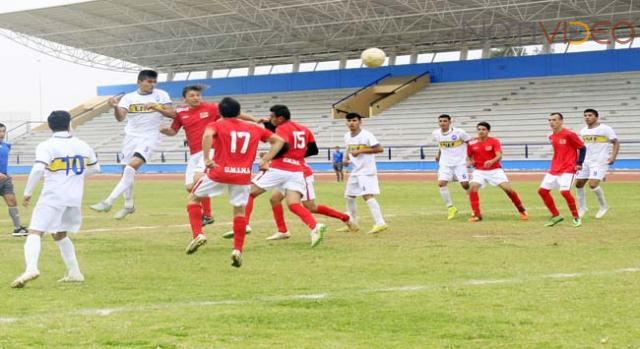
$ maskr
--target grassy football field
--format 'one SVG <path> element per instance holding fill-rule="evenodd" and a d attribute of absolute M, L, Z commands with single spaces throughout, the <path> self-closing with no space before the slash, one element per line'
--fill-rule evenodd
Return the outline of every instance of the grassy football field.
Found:
<path fill-rule="evenodd" d="M 107 195 L 118 178 L 90 179 L 86 188 L 83 233 L 73 236 L 85 284 L 57 284 L 65 272 L 57 247 L 50 237 L 43 239 L 39 279 L 18 290 L 8 288 L 11 281 L 23 271 L 23 239 L 1 234 L 0 244 L 0 348 L 640 348 L 640 183 L 606 183 L 604 187 L 611 209 L 603 220 L 593 219 L 597 206 L 594 195 L 586 191 L 591 210 L 580 228 L 572 228 L 569 219 L 553 228 L 542 226 L 549 216 L 536 192 L 539 181 L 513 183 L 531 214 L 529 222 L 521 222 L 507 197 L 495 187 L 480 192 L 485 221 L 468 224 L 469 204 L 458 185 L 451 187 L 460 215 L 453 221 L 446 221 L 446 213 L 434 182 L 383 182 L 379 201 L 391 229 L 376 236 L 363 234 L 372 224 L 366 205 L 360 200 L 361 233 L 335 233 L 342 223 L 318 216 L 330 229 L 324 240 L 316 249 L 310 249 L 307 229 L 287 211 L 292 239 L 273 242 L 263 240 L 275 230 L 266 196 L 257 199 L 252 222 L 254 233 L 247 237 L 243 265 L 239 270 L 230 266 L 231 241 L 219 237 L 230 228 L 230 208 L 225 197 L 212 200 L 216 224 L 205 228 L 210 242 L 193 256 L 183 254 L 190 237 L 182 181 L 141 180 L 136 183 L 137 212 L 122 222 L 111 219 L 121 202 L 109 214 L 97 214 L 87 207 Z M 315 184 L 319 202 L 344 210 L 343 184 L 322 182 Z M 564 217 L 570 218 L 564 201 L 555 191 L 554 198 Z M 11 232 L 11 224 L 5 209 L 1 209 L 3 231 Z M 21 194 L 25 179 L 16 182 L 16 192 Z M 24 221 L 30 218 L 30 209 L 21 211 Z"/>

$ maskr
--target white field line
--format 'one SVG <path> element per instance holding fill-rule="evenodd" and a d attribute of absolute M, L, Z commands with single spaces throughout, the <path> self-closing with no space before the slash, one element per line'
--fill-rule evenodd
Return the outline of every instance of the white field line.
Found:
<path fill-rule="evenodd" d="M 242 305 L 279 302 L 286 301 L 317 301 L 334 297 L 339 298 L 344 292 L 333 293 L 325 292 L 323 293 L 273 296 L 264 296 L 257 298 L 245 300 L 211 300 L 167 303 L 163 303 L 134 306 L 125 306 L 110 308 L 89 308 L 74 310 L 64 313 L 49 313 L 26 316 L 0 316 L 0 325 L 30 320 L 36 320 L 40 321 L 61 316 L 108 316 L 118 313 L 137 313 L 168 309 L 191 307 Z M 517 284 L 532 280 L 550 278 L 556 279 L 573 278 L 588 276 L 600 276 L 624 273 L 640 273 L 640 268 L 631 267 L 607 271 L 601 271 L 585 273 L 553 273 L 524 278 L 498 279 L 490 279 L 484 280 L 476 279 L 454 282 L 449 284 L 417 285 L 356 290 L 349 293 L 406 293 L 453 287 L 462 287 L 471 286 L 475 287 L 492 286 L 507 284 Z"/>

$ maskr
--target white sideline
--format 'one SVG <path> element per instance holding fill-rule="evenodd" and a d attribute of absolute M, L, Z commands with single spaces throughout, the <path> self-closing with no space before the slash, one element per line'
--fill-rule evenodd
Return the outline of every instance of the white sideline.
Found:
<path fill-rule="evenodd" d="M 242 305 L 260 303 L 272 303 L 286 301 L 317 301 L 331 297 L 340 297 L 340 292 L 333 293 L 325 292 L 323 293 L 291 295 L 269 296 L 246 300 L 215 300 L 152 304 L 139 306 L 107 308 L 97 308 L 80 309 L 64 313 L 50 314 L 42 314 L 20 317 L 0 316 L 0 325 L 15 323 L 21 321 L 37 319 L 39 321 L 56 316 L 72 316 L 76 315 L 93 316 L 109 316 L 116 313 L 141 312 L 163 309 L 176 308 L 228 305 Z M 478 280 L 474 279 L 437 285 L 411 285 L 395 287 L 356 290 L 355 293 L 377 293 L 400 292 L 416 292 L 433 289 L 440 289 L 450 287 L 479 286 L 491 286 L 496 285 L 522 283 L 528 280 L 549 278 L 558 279 L 617 274 L 622 273 L 640 273 L 640 268 L 630 267 L 608 271 L 599 271 L 587 273 L 553 273 L 524 278 Z"/>

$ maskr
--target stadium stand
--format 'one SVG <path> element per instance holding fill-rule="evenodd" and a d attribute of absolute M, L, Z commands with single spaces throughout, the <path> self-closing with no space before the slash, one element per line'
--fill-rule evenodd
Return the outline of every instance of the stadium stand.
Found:
<path fill-rule="evenodd" d="M 505 159 L 525 159 L 524 145 L 528 143 L 528 158 L 543 159 L 550 157 L 550 147 L 544 144 L 548 129 L 546 118 L 550 111 L 559 111 L 565 115 L 567 125 L 577 131 L 583 126 L 582 110 L 588 107 L 600 110 L 602 122 L 615 128 L 622 142 L 637 141 L 640 130 L 640 120 L 636 117 L 640 112 L 640 103 L 635 92 L 640 85 L 640 73 L 609 73 L 567 76 L 433 84 L 375 117 L 365 120 L 365 127 L 379 135 L 384 146 L 393 147 L 393 158 L 399 160 L 420 160 L 420 146 L 425 145 L 424 154 L 430 160 L 436 149 L 431 145 L 431 131 L 436 128 L 436 119 L 439 114 L 446 113 L 454 116 L 454 124 L 472 133 L 478 121 L 489 121 L 492 125 L 492 132 L 506 144 L 515 144 L 505 148 Z M 265 117 L 271 104 L 285 104 L 289 106 L 295 119 L 307 125 L 316 132 L 319 146 L 326 147 L 341 145 L 345 129 L 343 119 L 331 119 L 331 105 L 355 89 L 334 89 L 297 92 L 237 95 L 246 113 Z M 115 121 L 111 112 L 106 112 L 77 127 L 76 134 L 94 147 L 104 162 L 116 162 L 123 136 L 123 126 Z M 161 145 L 151 162 L 162 162 L 162 152 L 166 162 L 185 162 L 184 138 L 180 134 L 175 137 L 163 137 Z M 41 132 L 37 129 L 13 141 L 15 154 L 20 154 L 21 162 L 32 161 L 34 146 L 48 136 L 48 132 Z M 622 146 L 620 158 L 628 158 L 640 152 L 640 143 L 631 143 Z M 216 102 L 221 95 L 206 98 Z"/>

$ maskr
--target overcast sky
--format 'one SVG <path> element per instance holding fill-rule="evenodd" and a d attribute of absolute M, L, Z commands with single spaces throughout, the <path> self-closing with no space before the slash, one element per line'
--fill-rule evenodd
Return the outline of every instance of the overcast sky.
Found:
<path fill-rule="evenodd" d="M 0 35 L 0 82 L 0 94 L 1 98 L 0 109 L 0 117 L 7 118 L 14 114 L 30 115 L 31 120 L 43 120 L 51 110 L 60 109 L 69 109 L 96 95 L 96 86 L 123 83 L 135 83 L 135 74 L 120 73 L 91 68 L 67 62 L 42 54 L 18 44 Z M 23 0 L 19 1 L 0 1 L 0 13 L 17 11 L 84 1 L 54 0 Z"/>

